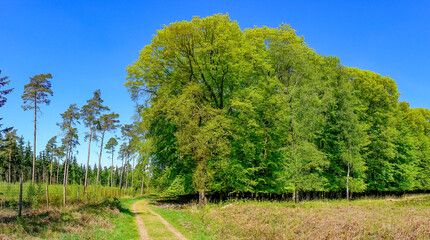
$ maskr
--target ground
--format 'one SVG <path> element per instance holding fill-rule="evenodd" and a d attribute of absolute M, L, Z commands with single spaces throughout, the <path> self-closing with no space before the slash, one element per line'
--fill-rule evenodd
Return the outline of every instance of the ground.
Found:
<path fill-rule="evenodd" d="M 341 200 L 309 201 L 296 204 L 292 202 L 263 202 L 234 200 L 226 202 L 201 206 L 194 203 L 184 204 L 175 204 L 156 201 L 156 197 L 107 201 L 99 204 L 74 206 L 57 209 L 40 209 L 27 212 L 21 219 L 0 217 L 0 239 L 148 239 L 291 239 L 430 239 L 430 195 L 411 195 L 400 198 L 368 199 L 349 201 Z"/>

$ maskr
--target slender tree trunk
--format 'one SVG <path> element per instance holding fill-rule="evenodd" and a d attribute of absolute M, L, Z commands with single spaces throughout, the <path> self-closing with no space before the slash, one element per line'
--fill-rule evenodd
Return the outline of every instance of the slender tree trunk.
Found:
<path fill-rule="evenodd" d="M 205 190 L 199 190 L 199 204 L 202 205 L 206 204 L 206 199 Z"/>
<path fill-rule="evenodd" d="M 134 182 L 134 164 L 135 156 L 133 153 L 132 159 L 132 163 L 131 176 L 132 174 L 131 188 L 134 188 L 134 184 L 133 186 Z"/>
<path fill-rule="evenodd" d="M 66 171 L 67 175 L 66 173 L 66 186 L 68 183 L 69 169 L 70 165 L 70 161 L 68 161 Z M 71 148 L 68 153 L 69 153 L 69 159 L 73 158 L 72 157 L 72 153 Z"/>
<path fill-rule="evenodd" d="M 90 127 L 90 132 L 88 146 L 88 152 L 87 163 L 85 176 L 84 191 L 85 195 L 87 192 L 88 175 L 89 164 L 90 156 L 90 149 L 92 137 L 92 127 Z"/>
<path fill-rule="evenodd" d="M 69 149 L 69 140 L 67 141 L 66 150 L 66 157 L 64 167 L 63 186 L 63 190 L 65 186 L 66 186 L 67 182 L 67 165 L 68 161 Z"/>
<path fill-rule="evenodd" d="M 50 168 L 49 181 L 49 185 L 53 184 L 52 183 L 52 176 L 53 162 L 53 156 L 51 156 Z"/>
<path fill-rule="evenodd" d="M 114 152 L 112 149 L 112 158 L 111 173 L 111 188 L 113 188 L 113 162 L 114 156 Z"/>
<path fill-rule="evenodd" d="M 8 165 L 9 167 L 8 172 L 9 170 L 8 177 L 8 182 L 10 185 L 11 181 L 11 154 L 12 154 L 10 151 L 9 156 L 9 164 Z"/>
<path fill-rule="evenodd" d="M 34 139 L 33 154 L 33 158 L 32 175 L 32 181 L 34 184 L 35 180 L 35 169 L 36 151 L 36 130 L 37 112 L 37 100 L 35 96 L 34 103 Z"/>
<path fill-rule="evenodd" d="M 127 155 L 126 166 L 126 170 L 125 175 L 126 173 L 126 178 L 125 176 L 126 182 L 125 189 L 129 188 L 128 187 L 128 180 L 129 166 L 128 161 L 128 157 Z"/>
<path fill-rule="evenodd" d="M 140 196 L 143 196 L 144 182 L 144 175 L 142 175 L 141 189 L 141 193 Z"/>
<path fill-rule="evenodd" d="M 122 187 L 122 183 L 124 172 L 124 161 L 125 161 L 123 156 L 122 161 L 122 170 L 120 172 L 120 183 L 119 184 L 121 190 Z"/>
<path fill-rule="evenodd" d="M 296 188 L 294 192 L 294 199 L 296 204 L 299 203 L 299 192 Z"/>
<path fill-rule="evenodd" d="M 348 162 L 347 167 L 348 167 L 347 170 L 347 174 L 346 189 L 346 199 L 349 200 L 349 183 L 350 169 L 350 165 Z"/>
<path fill-rule="evenodd" d="M 102 149 L 103 151 L 103 144 L 105 132 L 105 130 L 103 130 L 101 140 L 100 150 L 99 161 L 98 169 L 97 174 L 97 183 L 99 182 L 99 178 L 101 165 L 102 151 L 103 153 Z"/>
<path fill-rule="evenodd" d="M 59 184 L 59 171 L 60 163 L 59 165 L 59 160 L 58 157 L 56 162 L 57 164 L 56 180 L 56 184 Z"/>

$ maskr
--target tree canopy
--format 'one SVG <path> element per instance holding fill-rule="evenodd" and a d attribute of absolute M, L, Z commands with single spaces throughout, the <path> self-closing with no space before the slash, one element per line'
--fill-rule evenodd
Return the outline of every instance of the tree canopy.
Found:
<path fill-rule="evenodd" d="M 399 103 L 397 87 L 393 80 L 372 72 L 343 66 L 338 58 L 319 55 L 304 42 L 289 25 L 282 24 L 278 28 L 260 27 L 241 30 L 237 22 L 231 21 L 228 15 L 219 14 L 204 18 L 195 17 L 191 20 L 172 23 L 157 31 L 150 44 L 145 46 L 140 53 L 139 59 L 127 68 L 128 76 L 125 84 L 134 100 L 144 99 L 144 103 L 138 110 L 140 131 L 144 140 L 139 143 L 149 151 L 154 184 L 162 191 L 189 193 L 200 192 L 200 201 L 205 201 L 205 192 L 293 192 L 297 201 L 301 191 L 337 191 L 358 192 L 366 190 L 400 190 L 427 189 L 430 158 L 429 151 L 429 117 L 428 110 L 411 109 L 407 103 Z"/>

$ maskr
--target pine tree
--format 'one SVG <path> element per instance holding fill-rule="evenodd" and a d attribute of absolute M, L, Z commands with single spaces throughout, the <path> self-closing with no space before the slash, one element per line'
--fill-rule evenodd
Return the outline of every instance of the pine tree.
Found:
<path fill-rule="evenodd" d="M 36 149 L 36 134 L 37 118 L 37 114 L 40 109 L 39 105 L 44 104 L 49 105 L 50 103 L 49 95 L 53 96 L 53 92 L 51 89 L 51 83 L 49 79 L 52 79 L 52 75 L 50 73 L 46 74 L 42 74 L 36 75 L 30 78 L 30 83 L 24 86 L 24 92 L 21 97 L 25 104 L 21 106 L 25 111 L 33 109 L 34 111 L 34 131 L 33 154 L 33 161 L 32 178 L 32 182 L 36 181 L 35 180 L 35 171 Z"/>

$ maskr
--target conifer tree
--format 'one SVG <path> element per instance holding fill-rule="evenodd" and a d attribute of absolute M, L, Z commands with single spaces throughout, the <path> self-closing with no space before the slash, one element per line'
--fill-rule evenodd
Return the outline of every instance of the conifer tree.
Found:
<path fill-rule="evenodd" d="M 101 90 L 97 90 L 93 93 L 93 97 L 91 99 L 87 100 L 87 104 L 82 107 L 81 112 L 82 119 L 84 124 L 90 131 L 85 135 L 88 140 L 88 148 L 87 167 L 85 177 L 84 190 L 85 194 L 87 192 L 88 178 L 88 172 L 90 157 L 91 141 L 97 137 L 94 133 L 96 129 L 97 125 L 96 125 L 98 117 L 99 117 L 102 111 L 109 110 L 107 107 L 102 105 L 103 101 L 101 98 Z"/>
<path fill-rule="evenodd" d="M 35 171 L 36 149 L 36 136 L 37 118 L 37 114 L 40 109 L 40 104 L 44 104 L 49 105 L 50 103 L 49 95 L 53 96 L 53 92 L 51 89 L 51 83 L 49 79 L 52 79 L 52 75 L 50 73 L 46 74 L 42 74 L 36 75 L 30 78 L 30 82 L 24 86 L 24 92 L 21 97 L 25 104 L 21 106 L 25 111 L 34 109 L 34 131 L 33 154 L 33 159 L 32 178 L 32 182 L 36 181 L 35 180 Z"/>
<path fill-rule="evenodd" d="M 111 187 L 113 187 L 113 165 L 114 155 L 115 149 L 118 144 L 118 143 L 116 139 L 117 138 L 111 137 L 108 141 L 105 147 L 106 148 L 108 153 L 111 153 L 111 159 L 112 163 L 111 168 Z"/>
<path fill-rule="evenodd" d="M 62 122 L 57 124 L 62 131 L 64 136 L 62 142 L 65 152 L 65 158 L 64 167 L 63 186 L 66 186 L 68 182 L 68 167 L 69 163 L 68 161 L 70 158 L 71 152 L 75 146 L 79 144 L 77 130 L 74 126 L 78 123 L 80 118 L 79 109 L 76 104 L 71 104 L 69 107 L 61 116 L 63 120 Z M 57 173 L 57 179 L 58 177 L 58 171 Z"/>
<path fill-rule="evenodd" d="M 109 113 L 111 114 L 104 114 L 100 116 L 96 123 L 98 131 L 102 132 L 101 133 L 101 140 L 99 157 L 97 173 L 97 182 L 99 182 L 100 170 L 101 166 L 101 162 L 104 138 L 106 130 L 107 131 L 112 131 L 119 127 L 118 122 L 119 124 L 118 116 L 119 118 L 119 114 L 113 113 Z"/>
<path fill-rule="evenodd" d="M 1 107 L 6 103 L 7 99 L 7 98 L 4 96 L 9 94 L 12 92 L 13 88 L 8 89 L 0 90 L 0 107 Z M 7 76 L 3 77 L 0 77 L 0 88 L 2 88 L 10 83 L 10 81 Z M 2 125 L 1 123 L 0 125 L 0 138 L 2 137 L 2 133 L 6 132 L 11 130 L 12 128 L 1 129 Z M 0 118 L 1 121 L 3 119 L 1 118 Z M 0 69 L 0 73 L 1 75 L 1 71 Z"/>

